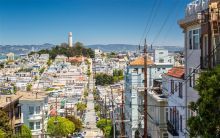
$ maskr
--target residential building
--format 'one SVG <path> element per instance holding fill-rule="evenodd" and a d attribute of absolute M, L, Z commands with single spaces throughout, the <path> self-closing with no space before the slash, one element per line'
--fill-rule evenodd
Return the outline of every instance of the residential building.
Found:
<path fill-rule="evenodd" d="M 6 55 L 7 56 L 7 60 L 10 61 L 14 61 L 14 53 L 11 53 L 11 52 Z"/>
<path fill-rule="evenodd" d="M 168 137 L 166 119 L 166 107 L 168 102 L 167 101 L 167 96 L 162 93 L 162 89 L 161 85 L 162 83 L 161 79 L 159 80 L 154 80 L 152 88 L 148 90 L 148 97 L 147 95 L 148 101 L 148 109 L 147 107 L 148 113 L 148 136 L 154 138 L 164 138 Z M 139 120 L 140 118 L 138 129 L 136 133 L 136 136 L 142 137 L 144 134 L 144 119 L 143 121 L 144 115 L 144 106 L 140 106 L 138 107 L 139 113 Z M 142 87 L 139 91 L 138 95 L 139 95 L 138 105 L 144 105 L 144 90 Z"/>
<path fill-rule="evenodd" d="M 21 127 L 23 123 L 22 124 L 21 111 L 21 105 L 19 103 L 19 99 L 23 96 L 19 94 L 3 95 L 1 93 L 0 100 L 0 109 L 4 111 L 8 116 L 10 120 L 10 125 L 12 129 L 13 127 L 14 133 L 20 133 L 21 131 Z"/>
<path fill-rule="evenodd" d="M 186 93 L 186 107 L 192 101 L 196 102 L 199 97 L 198 92 L 194 88 L 196 83 L 196 79 L 199 77 L 198 74 L 201 69 L 208 68 L 212 68 L 219 64 L 219 51 L 220 53 L 219 46 L 219 29 L 220 25 L 219 24 L 220 20 L 219 15 L 220 4 L 219 0 L 194 0 L 187 5 L 186 10 L 185 17 L 178 22 L 180 26 L 183 30 L 185 37 L 185 51 L 184 49 L 185 57 L 185 79 L 186 81 L 184 86 Z M 197 114 L 188 109 L 186 112 L 186 121 L 190 117 Z M 188 130 L 186 127 L 186 135 L 188 135 L 187 130 Z"/>
<path fill-rule="evenodd" d="M 130 121 L 129 123 L 125 123 L 125 133 L 127 137 L 132 138 L 135 136 L 135 133 L 138 128 L 139 121 L 138 108 L 138 89 L 141 87 L 143 87 L 144 78 L 143 69 L 144 63 L 144 59 L 143 57 L 139 57 L 133 61 L 131 61 L 127 67 L 127 69 L 125 72 L 125 108 L 125 119 Z M 147 74 L 151 74 L 153 64 L 154 64 L 152 60 L 149 57 L 147 60 L 148 67 L 148 71 Z M 148 83 L 148 88 L 150 85 L 150 76 L 147 81 Z"/>
<path fill-rule="evenodd" d="M 32 133 L 32 136 L 35 138 L 39 138 L 42 136 L 43 132 L 46 132 L 48 117 L 48 96 L 44 94 L 46 93 L 34 92 L 17 92 L 22 95 L 22 97 L 19 102 L 21 105 L 21 110 L 22 114 L 21 115 L 23 123 L 29 127 Z"/>
<path fill-rule="evenodd" d="M 186 96 L 184 84 L 184 71 L 185 71 L 184 67 L 174 67 L 167 72 L 167 73 L 163 75 L 162 83 L 162 87 L 163 93 L 164 94 L 168 96 L 168 106 L 166 109 L 166 116 L 167 128 L 169 135 L 170 138 L 175 137 L 181 138 L 185 138 L 186 136 L 186 106 L 185 108 L 186 102 Z"/>

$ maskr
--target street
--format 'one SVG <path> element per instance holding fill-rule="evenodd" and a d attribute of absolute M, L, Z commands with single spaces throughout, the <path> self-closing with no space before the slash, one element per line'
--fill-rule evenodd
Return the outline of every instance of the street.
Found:
<path fill-rule="evenodd" d="M 102 136 L 103 135 L 100 129 L 96 127 L 96 116 L 94 108 L 94 100 L 92 92 L 90 92 L 88 96 L 87 110 L 85 114 L 85 129 L 84 131 L 86 132 L 86 136 L 84 137 L 89 138 L 94 138 L 98 136 Z"/>
<path fill-rule="evenodd" d="M 87 109 L 85 115 L 85 119 L 84 123 L 85 127 L 84 131 L 86 132 L 85 138 L 92 138 L 101 137 L 103 136 L 102 131 L 98 128 L 96 126 L 96 114 L 94 108 L 94 98 L 92 93 L 94 82 L 93 83 L 93 78 L 91 75 L 90 79 L 89 86 L 90 89 L 89 94 L 87 98 Z"/>

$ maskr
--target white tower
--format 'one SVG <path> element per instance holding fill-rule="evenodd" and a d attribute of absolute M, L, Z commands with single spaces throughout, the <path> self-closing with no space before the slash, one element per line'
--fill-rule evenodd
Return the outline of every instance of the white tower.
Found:
<path fill-rule="evenodd" d="M 68 39 L 69 47 L 70 47 L 74 46 L 72 44 L 72 32 L 69 32 Z"/>

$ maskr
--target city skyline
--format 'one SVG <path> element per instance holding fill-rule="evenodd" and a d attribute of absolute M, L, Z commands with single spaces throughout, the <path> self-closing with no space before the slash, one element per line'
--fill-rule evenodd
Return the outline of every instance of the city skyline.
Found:
<path fill-rule="evenodd" d="M 87 0 L 71 0 L 67 1 L 55 0 L 45 0 L 47 1 L 39 0 L 33 0 L 29 1 L 25 0 L 0 0 L 0 45 L 14 45 L 51 43 L 52 44 L 59 44 L 63 42 L 68 42 L 68 32 L 73 32 L 73 42 L 80 41 L 86 45 L 99 44 L 130 44 L 137 45 L 141 42 L 143 42 L 143 37 L 146 36 L 148 44 L 159 45 L 168 45 L 183 46 L 183 33 L 176 22 L 184 16 L 184 10 L 188 1 L 176 0 L 163 1 L 161 0 L 156 1 L 150 0 L 147 1 L 143 0 L 110 0 L 106 1 L 94 0 L 91 1 Z M 143 35 L 143 33 L 147 24 L 149 25 L 147 29 L 148 34 Z M 149 18 L 154 15 L 154 19 Z"/>

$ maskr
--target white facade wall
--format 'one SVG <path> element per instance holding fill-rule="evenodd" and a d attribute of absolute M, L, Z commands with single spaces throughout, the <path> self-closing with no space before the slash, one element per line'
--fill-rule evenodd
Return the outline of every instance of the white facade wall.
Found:
<path fill-rule="evenodd" d="M 166 111 L 167 112 L 166 117 L 170 122 L 170 109 L 176 107 L 176 113 L 177 111 L 179 115 L 178 118 L 178 122 L 176 121 L 174 122 L 178 123 L 178 127 L 177 131 L 179 135 L 178 138 L 185 138 L 186 128 L 186 107 L 185 109 L 186 103 L 186 93 L 184 85 L 184 81 L 183 79 L 175 78 L 170 76 L 164 75 L 163 78 L 163 82 L 162 86 L 163 92 L 164 94 L 168 95 L 168 106 L 171 108 L 167 108 Z M 174 82 L 174 93 L 171 93 L 171 80 L 175 81 Z M 180 86 L 179 87 L 179 82 L 182 83 L 182 98 L 179 94 Z M 171 137 L 173 136 L 169 134 L 170 138 Z M 182 121 L 181 121 L 180 117 L 181 118 L 182 116 Z"/>
<path fill-rule="evenodd" d="M 36 100 L 32 99 L 28 100 L 22 100 L 22 99 L 19 101 L 21 105 L 21 114 L 22 122 L 31 129 L 32 135 L 40 138 L 40 136 L 42 133 L 43 125 L 45 130 L 46 132 L 46 126 L 48 117 L 47 114 L 48 107 L 47 102 L 45 104 L 45 100 Z M 34 110 L 32 115 L 30 112 L 30 108 L 32 108 L 32 106 Z M 31 128 L 31 123 L 33 123 L 33 128 Z M 37 109 L 40 108 L 40 111 Z"/>

